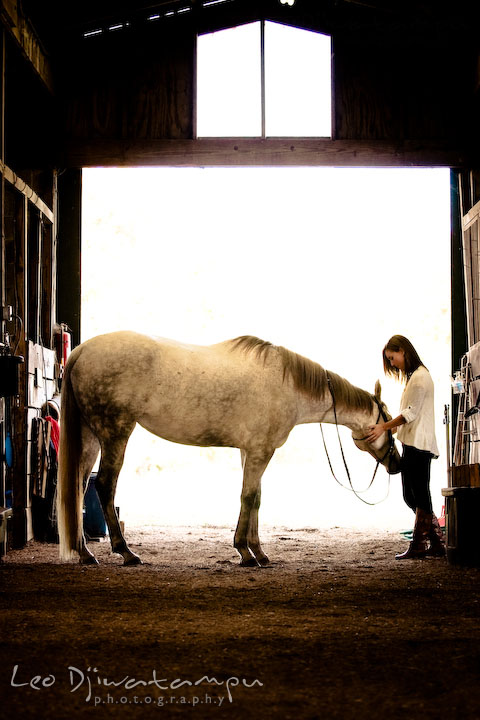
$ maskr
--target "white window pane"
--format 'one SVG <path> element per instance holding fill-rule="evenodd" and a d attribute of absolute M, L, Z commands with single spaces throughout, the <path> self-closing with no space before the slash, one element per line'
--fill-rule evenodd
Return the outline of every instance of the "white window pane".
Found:
<path fill-rule="evenodd" d="M 331 37 L 324 35 L 275 23 L 267 22 L 265 28 L 265 82 L 266 104 L 266 136 L 331 136 Z"/>
<path fill-rule="evenodd" d="M 260 23 L 253 23 L 244 26 L 199 36 L 197 42 L 197 137 L 205 136 L 257 136 L 261 134 L 260 40 Z"/>

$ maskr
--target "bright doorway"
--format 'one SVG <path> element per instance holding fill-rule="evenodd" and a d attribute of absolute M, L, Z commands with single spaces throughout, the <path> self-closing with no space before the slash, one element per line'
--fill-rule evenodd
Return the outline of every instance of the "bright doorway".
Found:
<path fill-rule="evenodd" d="M 111 330 L 128 328 L 205 345 L 242 334 L 255 334 L 303 354 L 370 391 L 377 377 L 382 380 L 384 398 L 392 412 L 397 411 L 401 388 L 382 376 L 381 349 L 391 334 L 402 333 L 411 339 L 433 376 L 436 387 L 437 438 L 443 455 L 432 466 L 432 493 L 437 514 L 441 508 L 440 488 L 446 484 L 445 436 L 442 406 L 450 401 L 450 183 L 449 170 L 410 170 L 309 168 L 139 169 L 93 169 L 84 171 L 82 275 L 82 339 Z M 186 448 L 161 441 L 138 429 L 130 441 L 116 499 L 127 523 L 236 525 L 242 477 L 238 450 Z M 296 427 L 286 445 L 276 453 L 264 477 L 261 522 L 293 527 L 370 526 L 393 529 L 411 526 L 412 517 L 402 500 L 399 475 L 392 478 L 389 499 L 372 509 L 335 484 L 325 459 L 318 425 Z M 354 448 L 348 430 L 342 433 L 354 482 L 361 488 L 367 485 L 375 466 L 372 459 Z M 338 475 L 345 478 L 333 426 L 325 434 Z M 382 499 L 387 489 L 387 474 L 381 469 L 370 500 Z"/>

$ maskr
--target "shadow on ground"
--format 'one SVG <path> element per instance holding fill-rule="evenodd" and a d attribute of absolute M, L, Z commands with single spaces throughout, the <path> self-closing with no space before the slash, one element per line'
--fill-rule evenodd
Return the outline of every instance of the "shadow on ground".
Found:
<path fill-rule="evenodd" d="M 263 530 L 264 547 L 273 563 L 267 568 L 241 568 L 232 545 L 232 528 L 177 528 L 145 527 L 126 532 L 132 548 L 144 560 L 144 565 L 125 569 L 105 542 L 93 546 L 100 561 L 98 568 L 59 562 L 57 546 L 32 543 L 22 550 L 9 553 L 0 567 L 2 617 L 0 687 L 4 717 L 39 718 L 127 717 L 260 718 L 357 718 L 458 718 L 476 720 L 480 717 L 480 570 L 451 567 L 443 560 L 395 561 L 394 554 L 406 546 L 399 534 L 337 528 L 326 530 L 272 528 Z"/>

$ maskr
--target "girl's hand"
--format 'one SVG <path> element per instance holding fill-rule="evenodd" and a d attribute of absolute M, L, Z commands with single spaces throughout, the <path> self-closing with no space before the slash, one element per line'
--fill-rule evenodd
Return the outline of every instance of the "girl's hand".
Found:
<path fill-rule="evenodd" d="M 368 427 L 369 431 L 367 437 L 366 435 L 366 440 L 368 443 L 372 443 L 376 441 L 386 430 L 384 424 L 375 424 L 377 425 L 372 425 Z"/>

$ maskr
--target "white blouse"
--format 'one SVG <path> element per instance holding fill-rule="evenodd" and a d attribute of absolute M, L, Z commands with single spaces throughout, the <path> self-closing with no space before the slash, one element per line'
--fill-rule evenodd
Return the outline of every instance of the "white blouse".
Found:
<path fill-rule="evenodd" d="M 434 386 L 429 372 L 424 366 L 420 366 L 412 374 L 406 385 L 401 398 L 400 407 L 400 413 L 405 418 L 406 423 L 398 427 L 397 434 L 398 440 L 404 444 L 423 450 L 431 452 L 434 457 L 438 457 L 439 453 L 435 433 L 434 400 Z"/>

